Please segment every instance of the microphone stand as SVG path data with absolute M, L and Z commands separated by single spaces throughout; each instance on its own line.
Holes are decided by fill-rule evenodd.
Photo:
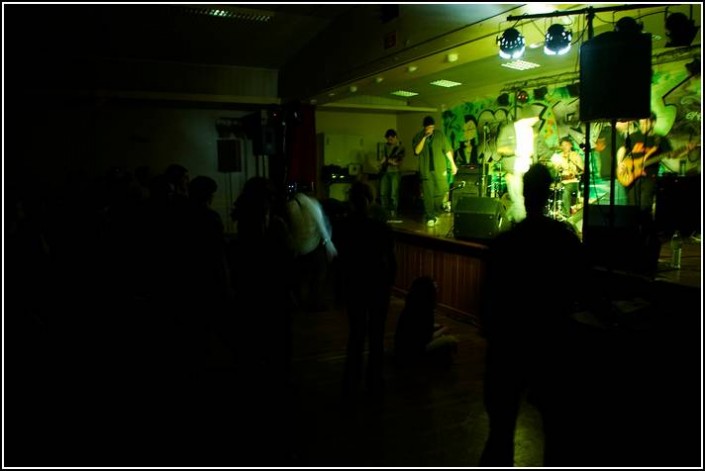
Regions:
M 486 195 L 487 187 L 487 179 L 489 172 L 489 166 L 487 160 L 489 158 L 487 137 L 488 133 L 488 128 L 486 124 L 483 127 L 483 155 L 482 170 L 481 179 L 480 196 L 492 196 L 490 195 Z

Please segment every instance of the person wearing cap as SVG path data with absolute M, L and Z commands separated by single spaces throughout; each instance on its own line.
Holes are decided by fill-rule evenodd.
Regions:
M 449 189 L 447 174 L 448 166 L 454 175 L 459 171 L 453 157 L 453 148 L 445 135 L 442 131 L 435 129 L 435 120 L 430 116 L 426 116 L 423 121 L 423 129 L 415 135 L 412 144 L 415 155 L 419 157 L 419 171 L 421 180 L 424 204 L 425 218 L 428 226 L 435 226 L 438 220 L 437 216 L 443 209 L 443 200 Z

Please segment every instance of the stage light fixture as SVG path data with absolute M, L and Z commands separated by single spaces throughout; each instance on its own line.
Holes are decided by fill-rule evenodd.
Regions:
M 537 100 L 544 100 L 548 92 L 548 88 L 544 86 L 534 89 L 534 99 Z
M 509 104 L 509 94 L 507 93 L 502 93 L 497 99 L 497 103 L 501 106 L 508 106 Z
M 685 14 L 681 13 L 673 13 L 667 17 L 665 24 L 666 34 L 669 38 L 669 41 L 666 45 L 666 47 L 672 47 L 689 46 L 694 39 L 698 29 L 694 24 L 693 20 L 687 18 Z
M 624 17 L 617 21 L 615 27 L 615 31 L 622 33 L 637 34 L 642 32 L 643 25 L 637 22 L 634 18 L 630 17 Z
M 516 97 L 518 102 L 522 103 L 526 103 L 527 102 L 529 98 L 529 94 L 524 90 L 520 90 L 519 92 L 518 90 Z
M 571 49 L 572 32 L 560 24 L 554 24 L 549 27 L 545 35 L 544 53 L 548 55 L 562 55 L 567 53 Z
M 507 59 L 517 59 L 523 56 L 525 49 L 525 40 L 522 34 L 516 28 L 509 28 L 501 36 L 496 39 L 500 49 L 499 52 L 500 57 Z

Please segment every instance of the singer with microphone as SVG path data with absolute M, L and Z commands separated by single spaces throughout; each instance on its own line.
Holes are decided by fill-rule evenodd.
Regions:
M 430 116 L 426 116 L 423 121 L 423 129 L 414 136 L 412 143 L 414 154 L 419 157 L 419 170 L 422 187 L 426 225 L 432 227 L 438 223 L 438 216 L 443 209 L 443 202 L 449 191 L 448 172 L 448 167 L 454 176 L 458 169 L 453 157 L 453 148 L 445 135 L 442 131 L 435 129 L 435 120 Z

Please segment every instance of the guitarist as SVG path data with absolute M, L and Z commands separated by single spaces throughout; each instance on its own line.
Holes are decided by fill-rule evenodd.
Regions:
M 386 143 L 383 150 L 383 154 L 380 163 L 380 194 L 381 204 L 387 213 L 388 217 L 396 217 L 398 208 L 399 190 L 401 175 L 400 166 L 405 154 L 405 150 L 398 137 L 397 132 L 393 129 L 388 129 L 385 134 Z
M 653 207 L 656 190 L 656 178 L 658 174 L 660 158 L 672 151 L 670 142 L 665 136 L 661 136 L 654 133 L 654 127 L 656 120 L 656 115 L 652 112 L 649 118 L 639 119 L 639 131 L 627 136 L 617 155 L 618 174 L 620 181 L 626 189 L 628 204 L 639 207 L 646 221 L 651 221 L 653 216 Z M 643 163 L 643 172 L 640 171 Z

